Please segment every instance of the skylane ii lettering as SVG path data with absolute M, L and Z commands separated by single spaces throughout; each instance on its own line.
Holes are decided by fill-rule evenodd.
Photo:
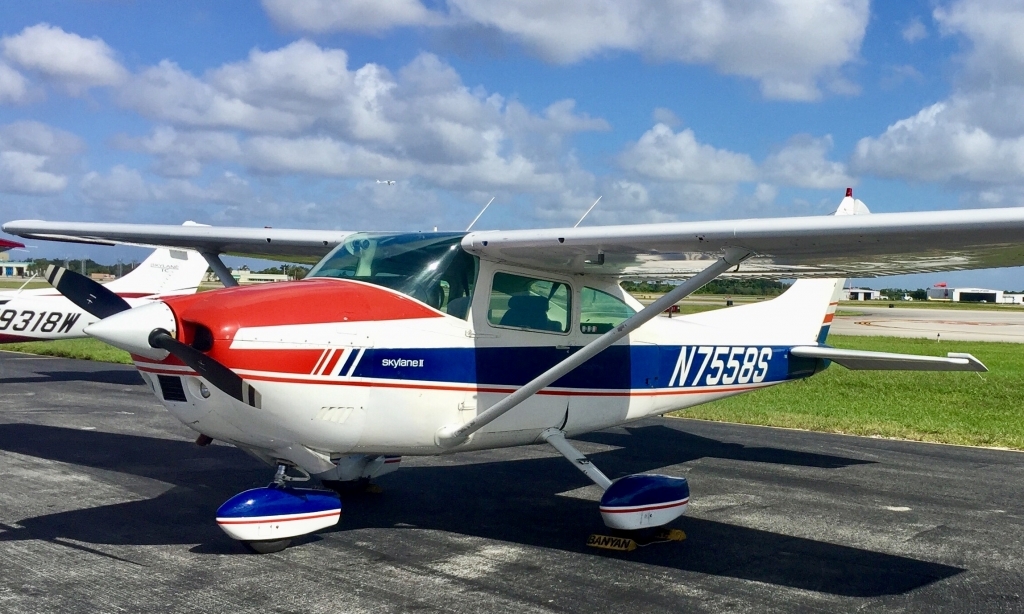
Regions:
M 382 359 L 382 366 L 394 368 L 405 367 L 424 367 L 424 359 L 407 359 L 402 358 L 398 359 Z

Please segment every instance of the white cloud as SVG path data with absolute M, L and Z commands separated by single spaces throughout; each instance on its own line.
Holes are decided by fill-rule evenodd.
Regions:
M 760 183 L 755 187 L 754 197 L 755 201 L 760 204 L 769 204 L 773 203 L 778 193 L 778 188 L 773 185 L 764 183 Z
M 816 139 L 809 135 L 796 135 L 783 148 L 769 156 L 762 165 L 762 176 L 774 183 L 812 189 L 830 189 L 852 186 L 856 181 L 846 173 L 845 165 L 839 162 L 829 161 L 826 157 L 833 147 L 831 135 Z
M 208 161 L 230 161 L 266 175 L 297 174 L 345 178 L 387 177 L 400 179 L 415 178 L 430 186 L 448 189 L 505 189 L 519 191 L 565 190 L 567 177 L 580 172 L 565 143 L 567 137 L 579 132 L 610 130 L 607 121 L 577 111 L 573 100 L 558 100 L 539 112 L 479 88 L 467 88 L 456 71 L 433 54 L 421 54 L 395 73 L 375 64 L 349 68 L 347 53 L 302 40 L 273 51 L 252 50 L 246 60 L 227 64 L 196 77 L 167 60 L 142 71 L 119 91 L 118 99 L 125 105 L 166 124 L 146 138 L 119 137 L 114 144 L 158 157 L 154 170 L 166 176 L 196 176 Z
M 903 180 L 976 184 L 982 192 L 993 189 L 979 186 L 1024 185 L 1024 105 L 1024 48 L 1024 5 L 995 0 L 957 0 L 935 10 L 933 15 L 944 35 L 963 37 L 966 51 L 962 57 L 954 91 L 948 98 L 928 106 L 912 116 L 893 123 L 880 135 L 859 140 L 851 160 L 851 167 L 858 172 Z M 976 201 L 983 202 L 979 192 Z
M 67 178 L 44 170 L 47 160 L 46 156 L 37 155 L 15 151 L 0 151 L 0 191 L 9 193 L 28 194 L 51 194 L 63 191 L 67 184 Z
M 446 0 L 447 16 L 431 12 L 415 0 L 393 2 L 309 0 L 265 0 L 264 5 L 273 20 L 288 27 L 312 31 L 375 31 L 394 26 L 429 25 L 495 31 L 523 44 L 549 62 L 569 64 L 609 52 L 634 52 L 655 60 L 711 65 L 723 73 L 756 79 L 768 99 L 812 100 L 820 97 L 820 84 L 840 94 L 852 89 L 836 74 L 841 67 L 857 58 L 869 18 L 869 0 L 757 0 L 739 3 L 732 0 L 654 0 L 631 2 L 612 0 L 567 0 L 541 3 L 536 0 L 509 0 L 499 3 L 482 0 Z
M 883 68 L 883 75 L 880 81 L 880 85 L 884 88 L 890 89 L 898 86 L 908 81 L 918 82 L 919 83 L 924 81 L 924 75 L 912 65 L 890 65 Z
M 682 122 L 674 112 L 668 108 L 658 107 L 652 113 L 652 117 L 655 123 L 663 124 L 672 128 L 679 126 Z
M 627 147 L 619 158 L 620 163 L 626 170 L 648 178 L 664 181 L 715 184 L 731 183 L 754 180 L 757 176 L 757 167 L 748 155 L 715 148 L 698 142 L 692 130 L 688 129 L 675 133 L 665 124 L 656 124 L 635 143 Z
M 922 110 L 915 116 L 896 122 L 878 137 L 861 139 L 856 146 L 852 163 L 858 171 L 885 177 L 939 182 L 958 181 L 989 183 L 1024 183 L 1024 135 L 1008 138 L 997 138 L 971 119 L 976 106 L 976 100 L 956 98 L 935 104 Z
M 7 60 L 26 70 L 33 71 L 68 90 L 71 94 L 79 94 L 89 87 L 118 84 L 126 77 L 126 71 L 116 59 L 113 50 L 98 38 L 87 39 L 46 23 L 24 28 L 20 34 L 3 38 L 0 42 Z
M 224 173 L 221 177 L 204 187 L 188 181 L 177 179 L 159 183 L 148 182 L 138 170 L 117 164 L 105 175 L 94 171 L 87 173 L 80 182 L 80 192 L 86 202 L 97 204 L 109 209 L 124 210 L 139 204 L 155 202 L 239 204 L 251 198 L 251 192 L 247 182 L 231 173 Z
M 121 103 L 148 117 L 166 122 L 193 127 L 212 128 L 234 128 L 261 131 L 294 131 L 308 126 L 309 120 L 290 112 L 259 106 L 225 94 L 181 69 L 172 62 L 165 60 L 133 77 L 118 93 Z
M 70 133 L 34 121 L 22 121 L 0 126 L 0 192 L 35 195 L 53 194 L 63 191 L 68 183 L 67 173 L 72 159 L 84 149 L 82 141 Z
M 69 156 L 77 154 L 83 151 L 85 146 L 81 139 L 68 132 L 51 127 L 36 121 L 19 121 L 9 124 L 0 126 L 0 150 L 13 150 L 49 156 Z
M 17 103 L 26 102 L 30 97 L 30 89 L 27 79 L 19 72 L 3 62 L 0 62 L 0 103 L 8 102 Z
M 928 33 L 927 29 L 920 19 L 915 17 L 902 29 L 901 34 L 904 40 L 909 43 L 914 43 L 927 37 Z
M 120 204 L 129 203 L 145 202 L 151 199 L 151 193 L 148 185 L 139 172 L 122 165 L 118 165 L 111 169 L 110 173 L 104 176 L 94 171 L 89 172 L 83 177 L 80 187 L 83 197 L 89 202 L 116 203 Z
M 856 57 L 867 23 L 870 8 L 867 0 L 829 0 L 817 2 L 790 0 L 735 3 L 724 0 L 675 0 L 625 3 L 614 1 L 570 0 L 554 3 L 518 0 L 501 3 L 500 8 L 483 0 L 449 0 L 454 13 L 517 37 L 548 60 L 560 63 L 575 62 L 605 51 L 635 51 L 656 59 L 709 64 L 725 73 L 757 78 L 768 97 L 807 99 L 817 96 L 816 79 Z
M 776 213 L 775 203 L 780 185 L 809 189 L 833 189 L 854 185 L 855 181 L 847 172 L 844 164 L 826 159 L 834 144 L 830 135 L 818 138 L 808 135 L 796 135 L 759 165 L 748 155 L 717 148 L 698 141 L 690 128 L 675 132 L 664 124 L 657 124 L 619 154 L 619 165 L 630 174 L 648 180 L 641 198 L 624 198 L 618 186 L 613 186 L 610 205 L 622 208 L 633 202 L 641 202 L 655 212 L 658 219 L 678 219 L 680 215 L 705 216 L 727 205 L 731 207 L 731 215 L 748 214 L 764 215 L 768 206 L 774 208 L 768 213 Z M 625 223 L 630 219 L 604 217 L 606 222 Z M 641 185 L 632 181 L 621 185 Z M 641 215 L 650 222 L 650 216 Z
M 241 148 L 235 135 L 226 132 L 204 131 L 179 131 L 169 126 L 160 126 L 155 129 L 150 136 L 139 138 L 134 138 L 121 135 L 114 138 L 113 143 L 116 147 L 146 153 L 156 157 L 155 172 L 163 176 L 176 177 L 194 176 L 200 174 L 204 162 L 214 160 L 221 161 L 238 159 L 241 155 Z
M 430 12 L 418 0 L 391 0 L 384 2 L 377 0 L 263 0 L 264 9 L 275 23 L 286 28 L 320 33 L 336 31 L 377 32 L 395 27 L 440 23 L 443 18 Z
M 958 0 L 934 11 L 934 17 L 944 34 L 962 36 L 970 41 L 970 50 L 964 58 L 966 69 L 960 76 L 965 85 L 978 86 L 1024 84 L 1024 41 L 1021 36 L 1024 26 L 1024 7 L 1020 3 L 1001 0 Z
M 722 73 L 753 78 L 760 82 L 763 95 L 771 99 L 812 100 L 820 97 L 819 82 L 831 80 L 840 67 L 856 58 L 869 18 L 868 0 L 829 0 L 818 2 L 787 0 L 736 3 L 725 0 L 675 0 L 625 3 L 609 0 L 598 2 L 586 0 L 546 3 L 523 0 L 502 3 L 501 10 L 485 0 L 449 0 L 460 14 L 514 36 L 552 62 L 570 63 L 608 51 L 634 51 L 654 59 L 711 65 Z

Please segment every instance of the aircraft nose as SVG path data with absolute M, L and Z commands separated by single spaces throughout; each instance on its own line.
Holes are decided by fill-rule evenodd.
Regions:
M 163 360 L 168 354 L 165 350 L 151 347 L 149 337 L 152 331 L 159 328 L 167 330 L 174 338 L 177 326 L 174 314 L 166 303 L 158 301 L 153 303 L 126 310 L 103 319 L 86 327 L 83 332 L 116 347 L 123 349 L 133 354 L 156 360 Z

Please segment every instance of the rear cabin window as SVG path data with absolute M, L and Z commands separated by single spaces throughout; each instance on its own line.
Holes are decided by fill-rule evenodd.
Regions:
M 636 311 L 619 298 L 611 294 L 589 287 L 584 287 L 581 292 L 581 305 L 580 332 L 588 334 L 602 334 L 607 332 L 636 313 Z
M 498 272 L 493 279 L 488 312 L 488 320 L 491 325 L 539 331 L 564 333 L 569 331 L 571 307 L 570 302 L 571 292 L 569 286 L 563 283 Z

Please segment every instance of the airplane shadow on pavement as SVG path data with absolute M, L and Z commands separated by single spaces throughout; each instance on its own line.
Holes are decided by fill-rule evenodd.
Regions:
M 626 555 L 603 553 L 584 546 L 591 532 L 606 532 L 593 502 L 557 495 L 589 483 L 560 457 L 502 460 L 507 451 L 466 452 L 466 463 L 456 464 L 460 456 L 447 457 L 434 466 L 420 462 L 381 479 L 384 494 L 344 496 L 345 513 L 338 527 L 321 535 L 371 528 L 427 529 L 621 560 L 847 596 L 866 597 L 904 593 L 965 571 L 957 567 L 691 517 L 676 522 L 689 536 L 682 544 L 642 549 Z M 1 527 L 0 541 L 27 539 L 72 540 L 88 544 L 146 545 L 193 544 L 192 553 L 241 554 L 244 549 L 227 538 L 213 522 L 214 512 L 223 501 L 244 489 L 267 484 L 273 471 L 233 447 L 217 445 L 200 448 L 190 442 L 29 424 L 1 424 L 0 450 L 72 464 L 99 480 L 114 480 L 130 490 L 132 482 L 139 482 L 140 493 L 155 480 L 172 486 L 155 497 L 122 503 L 88 502 L 88 493 L 66 493 L 87 504 L 86 508 L 22 519 L 16 527 Z M 630 428 L 627 436 L 605 431 L 584 436 L 581 441 L 629 445 L 590 456 L 611 478 L 709 457 L 830 469 L 866 463 L 862 460 L 766 447 L 747 448 L 657 425 Z M 4 484 L 9 498 L 19 487 L 32 497 L 33 485 Z
M 0 377 L 0 384 L 32 384 L 36 383 L 43 384 L 59 382 L 88 382 L 121 385 L 136 385 L 141 386 L 145 384 L 137 371 L 124 369 L 108 370 L 102 370 L 90 371 L 69 371 L 65 370 L 49 371 L 36 371 L 36 376 L 32 377 Z

